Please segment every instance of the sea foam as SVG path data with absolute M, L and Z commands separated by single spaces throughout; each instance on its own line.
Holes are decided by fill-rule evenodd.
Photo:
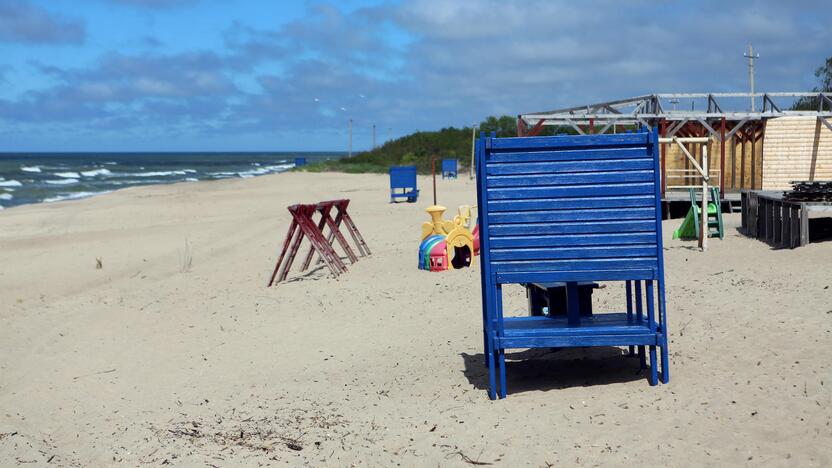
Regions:
M 21 171 L 31 173 L 41 173 L 42 171 L 40 167 L 36 166 L 32 166 L 26 167 L 28 166 L 23 166 L 22 168 L 21 166 Z
M 80 199 L 102 194 L 109 193 L 112 191 L 102 191 L 100 192 L 78 192 L 63 194 L 53 197 L 45 198 L 43 202 L 49 203 L 61 201 L 72 200 Z
M 73 184 L 79 182 L 79 180 L 74 178 L 66 178 L 68 179 L 52 180 L 48 180 L 44 181 L 48 184 L 57 185 L 64 185 Z
M 81 177 L 81 175 L 77 172 L 57 172 L 59 173 L 54 173 L 54 175 L 60 177 L 70 179 L 76 179 Z
M 98 169 L 87 171 L 82 171 L 80 174 L 86 177 L 104 176 L 108 176 L 113 174 L 110 170 L 103 168 L 99 169 Z

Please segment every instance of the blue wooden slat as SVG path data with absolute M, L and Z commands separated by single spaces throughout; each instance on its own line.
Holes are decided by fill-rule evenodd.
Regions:
M 576 161 L 574 162 L 601 160 L 632 159 L 641 159 L 651 157 L 643 148 L 629 148 L 624 147 L 620 148 L 589 149 L 583 150 L 554 150 L 524 151 L 520 150 L 507 152 L 488 154 L 486 161 L 487 167 L 501 163 L 520 163 L 549 162 L 563 162 Z
M 525 174 L 517 175 L 493 176 L 487 179 L 487 188 L 508 187 L 523 187 L 569 185 L 608 184 L 640 182 L 651 182 L 655 179 L 652 171 L 617 171 L 615 172 L 589 172 L 578 175 L 574 174 L 537 174 L 529 175 Z
M 635 195 L 633 196 L 601 197 L 569 198 L 551 198 L 524 200 L 497 200 L 489 201 L 487 205 L 488 211 L 492 213 L 511 211 L 550 210 L 600 208 L 620 208 L 655 207 L 655 201 L 653 195 Z
M 501 200 L 547 198 L 600 196 L 629 195 L 641 195 L 653 193 L 654 183 L 629 183 L 627 184 L 609 184 L 558 186 L 552 187 L 508 188 L 487 188 L 487 200 Z
M 603 234 L 562 235 L 542 236 L 492 236 L 490 242 L 491 249 L 504 248 L 554 247 L 583 246 L 656 244 L 656 233 L 650 232 L 648 233 Z
M 648 219 L 653 220 L 656 214 L 654 206 L 645 208 L 569 210 L 535 211 L 507 212 L 493 213 L 490 218 L 492 227 L 504 224 L 537 223 L 562 222 L 585 221 L 628 220 Z
M 656 334 L 647 332 L 642 334 L 591 335 L 564 335 L 529 337 L 498 337 L 497 341 L 500 347 L 506 349 L 529 348 L 553 348 L 604 346 L 655 345 L 659 342 Z
M 608 258 L 641 257 L 656 256 L 656 245 L 649 245 L 603 246 L 592 246 L 545 248 L 529 248 L 491 249 L 491 256 L 494 262 L 506 260 L 548 260 L 569 259 L 580 260 L 585 259 Z
M 613 269 L 584 271 L 514 272 L 504 272 L 495 274 L 496 281 L 500 283 L 556 282 L 563 281 L 621 281 L 629 279 L 638 280 L 656 279 L 657 273 L 656 269 L 642 268 L 623 268 L 621 269 Z
M 491 235 L 496 236 L 521 235 L 533 235 L 537 234 L 544 235 L 567 234 L 610 233 L 655 232 L 655 222 L 651 220 L 642 221 L 636 220 L 634 221 L 579 222 L 565 223 L 539 223 L 517 224 L 504 224 L 496 226 L 489 225 L 485 230 Z M 482 250 L 486 250 L 485 243 Z
M 599 270 L 619 270 L 631 268 L 636 269 L 650 269 L 657 268 L 657 258 L 632 257 L 634 258 L 602 259 L 582 259 L 581 261 L 567 260 L 523 261 L 492 261 L 491 266 L 496 273 L 505 272 L 527 272 L 550 271 L 576 271 Z
M 639 150 L 635 155 L 640 159 L 605 159 L 572 161 L 560 160 L 553 162 L 517 163 L 488 163 L 486 170 L 489 176 L 520 174 L 578 174 L 586 172 L 592 172 L 617 170 L 653 170 L 653 161 L 645 155 L 643 150 Z M 583 158 L 587 152 L 579 152 Z
M 547 149 L 556 148 L 590 148 L 625 146 L 645 146 L 649 141 L 649 135 L 645 133 L 630 133 L 632 134 L 576 135 L 569 135 L 550 137 L 524 137 L 491 139 L 491 147 L 495 152 L 504 149 L 529 148 L 543 148 Z
M 504 332 L 506 336 L 533 336 L 547 333 L 556 334 L 607 334 L 620 333 L 629 334 L 650 331 L 648 321 L 637 321 L 629 318 L 625 312 L 611 312 L 607 313 L 590 315 L 582 318 L 580 329 L 570 328 L 567 317 L 559 316 L 528 316 L 508 317 L 504 318 Z

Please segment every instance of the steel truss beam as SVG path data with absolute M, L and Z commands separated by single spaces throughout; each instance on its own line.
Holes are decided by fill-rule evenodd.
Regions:
M 662 120 L 673 122 L 667 134 L 671 136 L 689 121 L 697 122 L 712 135 L 718 134 L 711 123 L 723 120 L 740 123 L 735 129 L 750 121 L 758 121 L 781 116 L 810 116 L 820 118 L 826 126 L 829 122 L 825 118 L 832 118 L 832 93 L 804 92 L 776 92 L 770 93 L 680 93 L 643 95 L 631 98 L 542 112 L 527 113 L 519 115 L 519 119 L 525 125 L 535 125 L 556 126 L 569 126 L 584 134 L 581 125 L 598 124 L 602 133 L 617 125 L 643 125 L 650 128 Z M 818 111 L 798 111 L 784 110 L 774 102 L 773 98 L 789 98 L 796 99 L 805 97 L 818 99 Z M 707 101 L 707 108 L 700 111 L 692 110 L 664 110 L 661 102 L 679 99 L 702 99 Z M 752 112 L 741 110 L 729 110 L 724 101 L 729 98 L 752 99 L 762 98 L 762 112 Z

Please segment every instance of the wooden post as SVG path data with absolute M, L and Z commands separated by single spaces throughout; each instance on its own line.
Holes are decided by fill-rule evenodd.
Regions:
M 472 180 L 474 179 L 475 169 L 475 140 L 476 124 L 472 124 L 471 155 L 471 163 L 469 169 L 469 179 Z
M 666 176 L 666 143 L 660 143 L 660 150 L 661 172 L 661 193 L 663 197 L 666 192 L 667 185 Z M 660 137 L 665 138 L 667 134 L 667 123 L 666 119 L 662 119 L 660 125 Z
M 699 248 L 704 252 L 707 248 L 707 240 L 709 228 L 708 225 L 708 215 L 707 211 L 708 205 L 708 180 L 709 176 L 708 153 L 708 144 L 702 146 L 702 204 L 700 216 Z
M 720 170 L 719 181 L 720 195 L 722 193 L 724 198 L 725 188 L 725 182 L 724 178 L 725 170 L 725 159 L 726 153 L 725 149 L 726 125 L 726 119 L 724 116 L 721 121 L 720 132 Z

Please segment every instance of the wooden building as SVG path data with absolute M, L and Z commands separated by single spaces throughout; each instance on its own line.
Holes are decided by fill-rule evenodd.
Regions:
M 701 166 L 704 145 L 708 148 L 708 172 L 712 185 L 718 185 L 722 193 L 739 200 L 740 189 L 763 190 L 781 190 L 789 188 L 789 182 L 796 180 L 832 180 L 832 93 L 696 93 L 692 94 L 652 94 L 634 98 L 549 111 L 518 115 L 518 136 L 533 136 L 540 133 L 545 126 L 568 127 L 580 134 L 621 132 L 636 127 L 659 128 L 662 138 L 683 137 L 711 137 L 709 144 L 683 144 Z M 701 185 L 701 177 L 678 144 L 661 144 L 660 158 L 661 162 L 662 193 L 666 200 Z M 817 111 L 785 111 L 800 97 L 817 103 Z

